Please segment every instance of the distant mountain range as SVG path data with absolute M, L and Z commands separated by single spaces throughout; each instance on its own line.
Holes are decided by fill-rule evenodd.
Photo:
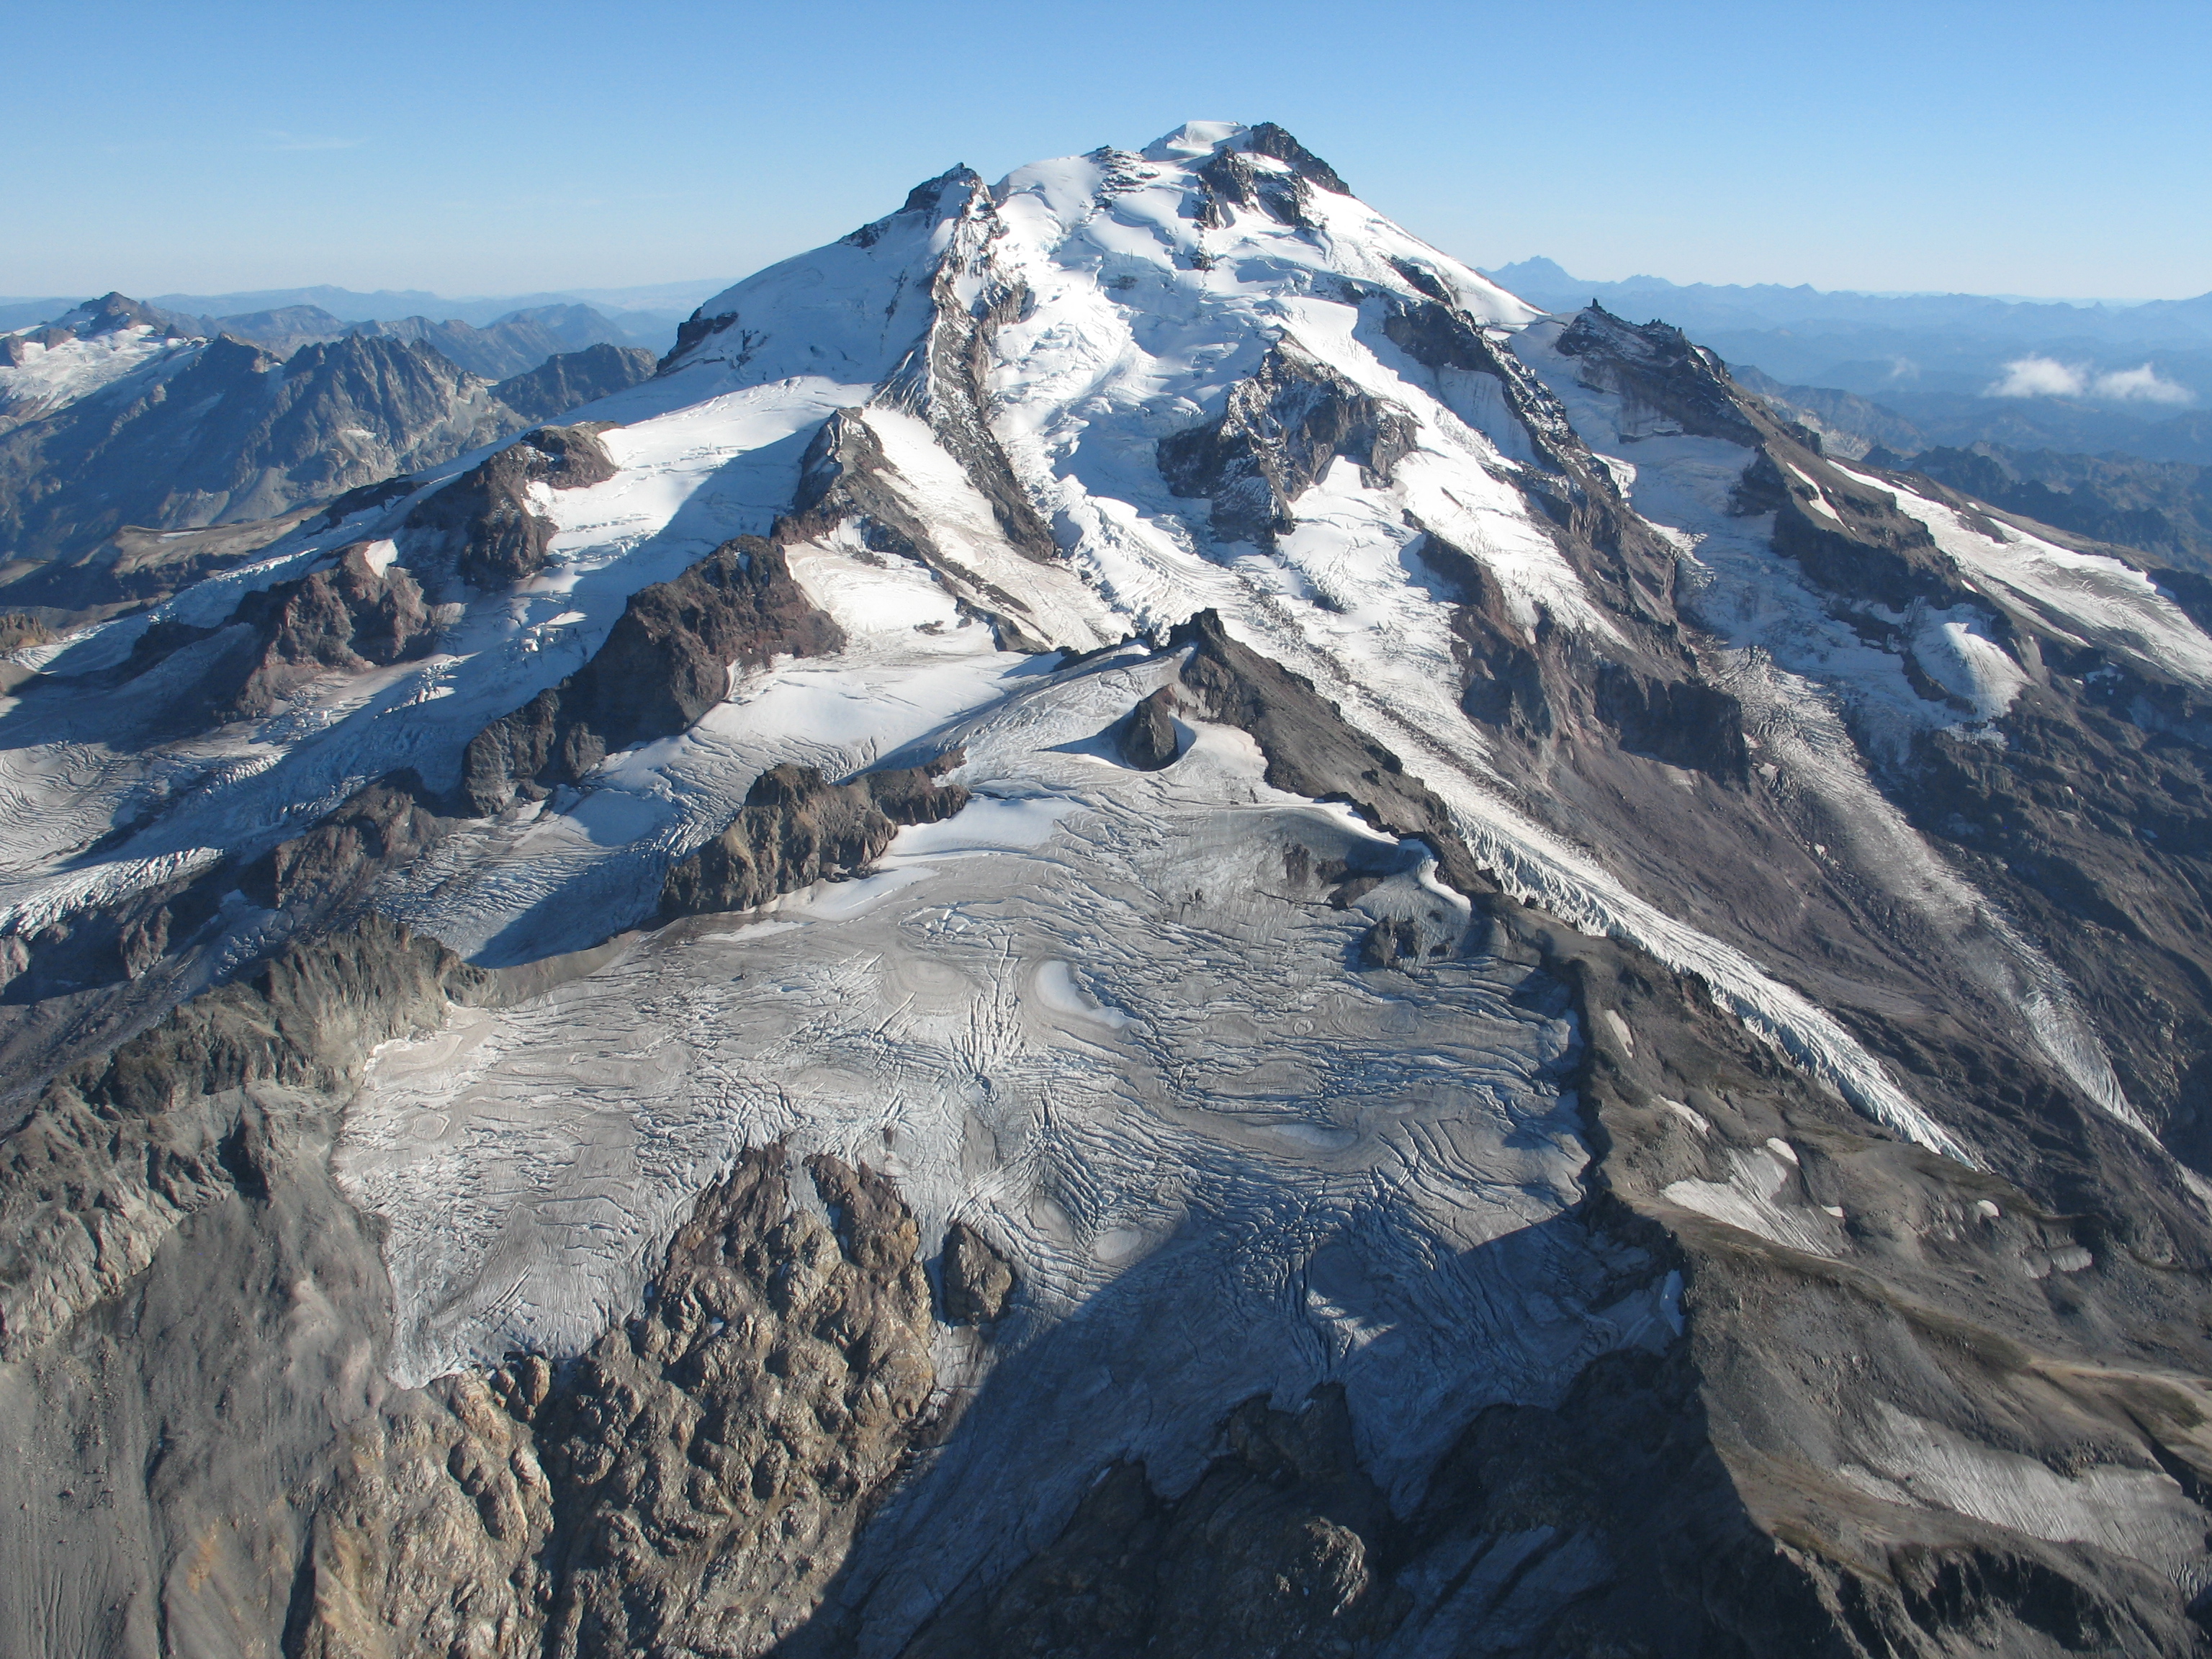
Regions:
M 1675 326 L 1697 329 L 1758 328 L 1784 330 L 1933 327 L 2027 343 L 2099 338 L 2130 344 L 2158 343 L 2200 348 L 2212 343 L 2212 292 L 2191 299 L 2138 302 L 2045 301 L 1958 294 L 1878 294 L 1776 284 L 1681 284 L 1645 274 L 1611 282 L 1574 276 L 1551 258 L 1537 257 L 1483 272 L 1522 297 L 1556 311 L 1573 311 L 1595 301 L 1623 315 L 1656 305 Z
M 42 328 L 0 335 L 0 588 L 9 604 L 59 616 L 156 595 L 198 556 L 197 549 L 169 544 L 177 533 L 265 519 L 278 526 L 295 508 L 444 461 L 652 375 L 653 354 L 615 341 L 604 317 L 583 306 L 542 307 L 479 329 L 455 320 L 343 325 L 317 307 L 293 306 L 222 319 L 195 318 L 112 294 L 67 312 Z M 239 551 L 236 534 L 216 538 L 226 556 Z
M 493 326 L 521 314 L 588 307 L 613 331 L 600 337 L 662 354 L 673 343 L 677 325 L 701 301 L 727 285 L 721 280 L 701 280 L 618 289 L 574 289 L 455 300 L 422 290 L 358 291 L 324 285 L 213 295 L 178 293 L 155 295 L 143 302 L 155 309 L 197 319 L 218 319 L 233 325 L 230 331 L 260 343 L 277 345 L 288 320 L 313 320 L 314 329 L 295 328 L 299 344 L 309 337 L 331 338 L 356 325 L 448 319 L 481 328 Z M 88 301 L 82 296 L 0 297 L 0 331 L 38 325 Z
M 1537 305 L 1567 313 L 1595 301 L 1632 320 L 1662 319 L 1688 331 L 1747 377 L 1873 398 L 1917 428 L 1917 443 L 1961 445 L 1988 441 L 2083 453 L 2117 451 L 2162 460 L 2212 463 L 2212 295 L 2131 305 L 2027 301 L 1954 295 L 1876 295 L 1767 285 L 1678 284 L 1646 276 L 1607 283 L 1571 276 L 1551 259 L 1534 258 L 1485 273 Z

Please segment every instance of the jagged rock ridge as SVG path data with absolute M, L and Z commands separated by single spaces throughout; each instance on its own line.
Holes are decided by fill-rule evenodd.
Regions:
M 1590 312 L 1548 320 L 1372 213 L 1280 129 L 1197 123 L 1147 148 L 930 180 L 896 213 L 708 301 L 653 383 L 394 495 L 345 501 L 240 583 L 209 582 L 88 635 L 26 645 L 15 705 L 8 933 L 137 963 L 106 988 L 27 962 L 4 1053 L 24 1076 L 85 1030 L 149 1030 L 31 1096 L 8 1195 L 40 1243 L 8 1266 L 10 1406 L 33 1468 L 1 1607 L 50 1650 L 586 1651 L 1864 1654 L 2200 1650 L 2208 1558 L 2203 912 L 2197 876 L 2212 645 L 2185 574 L 1821 450 L 1679 331 Z M 236 690 L 133 726 L 100 701 L 210 679 L 223 639 L 257 642 Z M 97 715 L 118 753 L 87 780 L 62 763 Z M 252 1455 L 207 1402 L 236 1398 L 270 1425 Z M 249 771 L 206 762 L 228 744 L 278 757 Z

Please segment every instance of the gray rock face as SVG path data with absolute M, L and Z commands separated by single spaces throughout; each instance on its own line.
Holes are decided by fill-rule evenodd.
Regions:
M 1005 1311 L 1017 1284 L 1012 1267 L 980 1232 L 965 1221 L 955 1221 L 948 1226 L 940 1264 L 943 1303 L 947 1322 L 957 1325 L 983 1325 L 997 1321 Z
M 1357 463 L 1366 475 L 1386 479 L 1411 446 L 1411 422 L 1404 413 L 1359 392 L 1326 366 L 1279 345 L 1253 377 L 1237 385 L 1220 416 L 1200 427 L 1161 440 L 1158 451 L 1160 470 L 1176 495 L 1211 499 L 1214 535 L 1224 542 L 1250 541 L 1265 546 L 1292 526 L 1290 506 L 1340 456 Z
M 447 993 L 471 986 L 476 975 L 442 947 L 373 917 L 352 931 L 280 952 L 246 977 L 191 1001 L 102 1060 L 76 1066 L 50 1084 L 6 1146 L 6 1252 L 0 1255 L 0 1355 L 14 1355 L 51 1337 L 100 1298 L 113 1295 L 143 1269 L 178 1223 L 244 1186 L 265 1185 L 268 1174 L 257 1159 L 255 1120 L 270 1090 L 328 1093 L 355 1075 L 376 1042 L 442 1020 Z
M 356 337 L 304 348 L 285 361 L 237 339 L 218 338 L 160 367 L 146 382 L 137 375 L 0 436 L 0 544 L 18 558 L 52 561 L 94 546 L 126 525 L 173 529 L 259 519 L 436 462 L 511 434 L 525 422 L 495 398 L 489 386 L 424 347 Z M 17 583 L 27 599 L 36 604 L 35 584 Z
M 726 694 L 732 665 L 758 665 L 781 652 L 802 656 L 823 654 L 842 643 L 835 623 L 811 605 L 791 579 L 781 549 L 759 538 L 739 538 L 671 581 L 646 587 L 633 597 L 604 645 L 583 670 L 489 726 L 471 742 L 464 761 L 464 787 L 477 812 L 494 812 L 521 788 L 541 793 L 556 783 L 577 781 L 611 751 L 685 730 Z M 495 529 L 489 513 L 478 520 L 492 533 L 528 545 L 510 526 L 527 511 L 520 506 Z
M 596 435 L 604 428 L 586 425 L 539 428 L 429 495 L 410 512 L 400 530 L 401 541 L 409 556 L 477 587 L 501 587 L 536 574 L 543 566 L 554 526 L 531 509 L 528 485 L 543 481 L 554 489 L 582 488 L 607 480 L 616 470 Z
M 720 836 L 671 867 L 663 887 L 660 912 L 664 917 L 751 909 L 771 897 L 862 869 L 882 854 L 900 826 L 949 818 L 967 803 L 968 793 L 958 785 L 939 786 L 934 775 L 956 763 L 949 758 L 927 767 L 865 773 L 844 784 L 828 783 L 814 769 L 792 764 L 771 768 L 753 784 L 739 817 Z
M 499 382 L 493 389 L 497 398 L 526 420 L 544 421 L 651 378 L 656 362 L 651 353 L 635 348 L 603 343 L 548 357 L 535 367 Z

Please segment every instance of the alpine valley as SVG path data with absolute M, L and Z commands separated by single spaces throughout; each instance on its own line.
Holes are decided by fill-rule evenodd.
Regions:
M 656 370 L 605 339 L 495 385 L 403 329 L 271 349 L 112 301 L 0 342 L 5 697 L 0 703 L 0 1644 L 11 1655 L 327 1659 L 1016 1659 L 2212 1653 L 2212 581 L 1907 473 L 1844 456 L 1668 325 L 1537 309 L 1382 218 L 1281 128 L 1197 122 L 1151 145 L 922 183 L 897 211 L 700 306 Z

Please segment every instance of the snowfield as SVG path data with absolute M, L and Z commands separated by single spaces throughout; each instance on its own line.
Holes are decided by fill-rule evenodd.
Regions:
M 1349 197 L 1309 188 L 1304 226 L 1237 206 L 1208 222 L 1197 170 L 1243 130 L 1198 123 L 1152 145 L 1025 167 L 994 186 L 948 173 L 877 226 L 748 278 L 702 307 L 718 324 L 659 378 L 563 418 L 605 422 L 613 478 L 532 497 L 556 529 L 548 567 L 511 591 L 472 596 L 428 659 L 319 682 L 268 720 L 173 740 L 144 723 L 159 684 L 100 684 L 155 620 L 219 623 L 245 591 L 307 573 L 405 510 L 292 536 L 257 563 L 17 659 L 87 688 L 66 710 L 0 702 L 0 908 L 20 927 L 298 832 L 360 787 L 402 766 L 449 788 L 470 736 L 586 663 L 636 592 L 791 511 L 806 448 L 833 413 L 853 410 L 883 454 L 882 485 L 937 536 L 939 566 L 871 546 L 847 524 L 787 547 L 793 578 L 848 635 L 843 652 L 750 670 L 691 731 L 607 758 L 586 784 L 473 825 L 390 879 L 380 908 L 486 966 L 557 984 L 380 1052 L 337 1154 L 346 1190 L 386 1226 L 404 1383 L 526 1348 L 574 1353 L 626 1310 L 690 1198 L 743 1146 L 830 1151 L 896 1175 L 932 1250 L 955 1218 L 979 1227 L 1030 1289 L 989 1351 L 959 1332 L 940 1337 L 943 1385 L 1005 1427 L 962 1437 L 876 1523 L 856 1571 L 925 1574 L 869 1591 L 924 1604 L 975 1566 L 1018 1560 L 1100 1455 L 1141 1456 L 1166 1490 L 1194 1478 L 1223 1412 L 1255 1393 L 1292 1405 L 1326 1379 L 1346 1384 L 1370 1466 L 1397 1498 L 1482 1405 L 1549 1399 L 1596 1353 L 1672 1332 L 1658 1292 L 1596 1305 L 1610 1264 L 1561 1227 L 1588 1158 L 1562 1078 L 1583 1036 L 1509 963 L 1479 957 L 1413 975 L 1361 972 L 1358 941 L 1378 916 L 1459 914 L 1423 850 L 1267 785 L 1250 738 L 1200 721 L 1168 770 L 1132 771 L 1105 734 L 1176 666 L 1157 646 L 1197 611 L 1312 684 L 1443 799 L 1476 858 L 1512 896 L 1696 975 L 1743 1024 L 1891 1131 L 1962 1161 L 1976 1152 L 1806 994 L 1632 890 L 1599 848 L 1568 844 L 1517 806 L 1460 702 L 1451 611 L 1413 550 L 1425 526 L 1481 562 L 1516 628 L 1608 640 L 1613 628 L 1518 483 L 1533 452 L 1491 376 L 1421 368 L 1382 332 L 1388 301 L 1441 295 L 1519 354 L 1680 557 L 1719 674 L 1750 712 L 1765 769 L 1814 792 L 2021 1022 L 2114 1116 L 2137 1122 L 2063 979 L 1877 794 L 1844 726 L 1985 732 L 2026 679 L 1973 605 L 1911 619 L 1914 673 L 1843 623 L 1727 497 L 1746 455 L 1720 440 L 1647 434 L 1553 349 L 1559 326 Z M 723 830 L 767 767 L 796 760 L 832 776 L 959 746 L 972 803 L 951 821 L 905 831 L 877 870 L 738 917 L 697 918 L 646 933 L 669 864 Z M 1270 356 L 1320 366 L 1405 420 L 1409 446 L 1385 477 L 1332 459 L 1267 545 L 1216 539 L 1205 501 L 1172 493 L 1158 445 L 1213 417 Z M 2054 623 L 2212 685 L 2212 643 L 2142 577 L 1895 493 L 1960 562 Z M 987 431 L 1059 549 L 1047 560 L 1011 541 L 957 443 L 930 330 L 941 295 L 1000 319 L 978 375 Z M 1778 1152 L 1729 1183 L 1685 1183 L 1680 1203 L 1796 1249 L 1825 1251 L 1835 1223 L 1775 1202 Z M 1384 872 L 1348 910 L 1297 878 L 1297 851 Z M 37 383 L 64 389 L 170 348 L 117 335 Z M 982 612 L 997 603 L 1048 649 L 1012 649 Z M 975 1393 L 1016 1352 L 1019 1383 Z M 416 499 L 483 457 L 424 476 Z

